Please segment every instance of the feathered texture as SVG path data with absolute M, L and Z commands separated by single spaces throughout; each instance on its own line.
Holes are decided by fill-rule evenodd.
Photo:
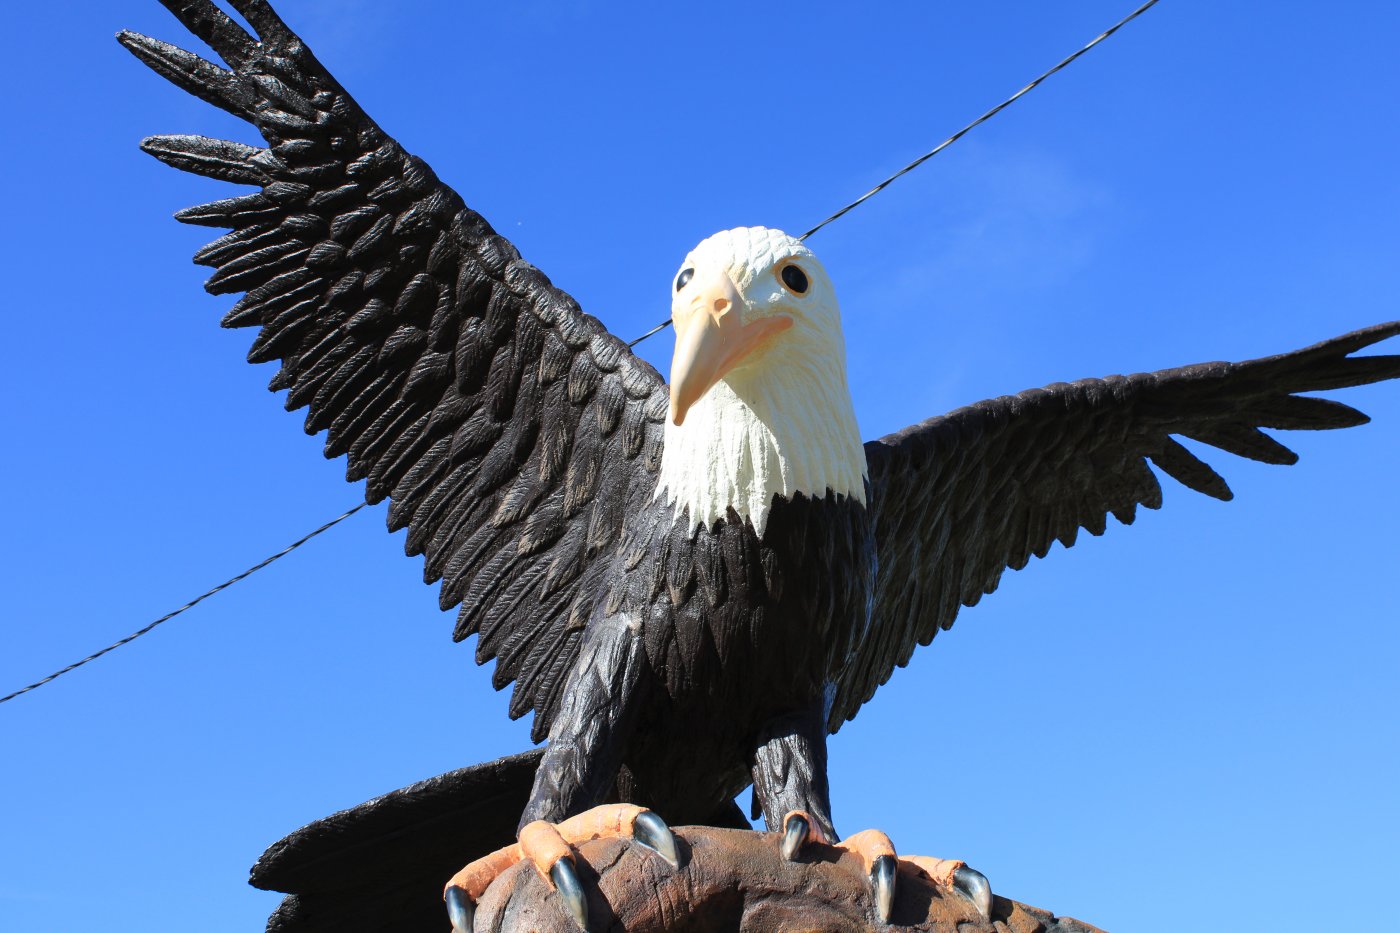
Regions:
M 290 894 L 268 921 L 268 933 L 374 933 L 433 928 L 443 926 L 442 883 L 466 861 L 512 842 L 517 816 L 525 803 L 542 753 L 536 750 L 453 771 L 401 789 L 309 824 L 270 846 L 251 870 L 251 885 Z
M 692 406 L 682 427 L 668 425 L 657 498 L 671 507 L 674 515 L 688 514 L 691 524 L 708 527 L 723 519 L 731 506 L 740 517 L 751 519 L 758 534 L 763 535 L 776 495 L 789 499 L 799 494 L 819 499 L 830 492 L 864 505 L 863 453 L 854 419 L 831 419 L 832 401 L 851 406 L 843 369 L 833 366 L 829 372 L 816 371 L 806 383 L 817 391 L 796 392 L 788 385 L 756 380 L 741 396 L 729 382 L 721 381 Z
M 258 329 L 248 359 L 281 362 L 270 386 L 306 415 L 307 432 L 326 432 L 327 456 L 347 455 L 349 479 L 365 481 L 367 502 L 390 498 L 389 526 L 408 529 L 407 551 L 425 556 L 425 580 L 441 582 L 441 606 L 461 606 L 455 637 L 479 634 L 478 659 L 496 658 L 495 685 L 516 684 L 509 712 L 536 711 L 535 736 L 546 733 L 596 601 L 638 623 L 651 676 L 665 690 L 622 757 L 634 787 L 703 818 L 747 781 L 754 735 L 776 716 L 829 700 L 828 727 L 836 729 L 921 645 L 997 586 L 1002 574 L 1061 544 L 1162 503 L 1154 467 L 1193 489 L 1224 500 L 1232 495 L 1222 477 L 1173 438 L 1187 438 L 1266 463 L 1291 463 L 1295 455 L 1260 429 L 1327 429 L 1359 424 L 1365 417 L 1343 405 L 1298 394 L 1400 377 L 1400 356 L 1350 357 L 1350 353 L 1400 332 L 1400 323 L 1378 326 L 1282 356 L 1052 386 L 950 412 L 860 449 L 846 395 L 839 331 L 829 349 L 841 423 L 828 435 L 806 430 L 758 438 L 746 423 L 735 442 L 685 451 L 721 480 L 671 509 L 655 508 L 669 396 L 659 376 L 517 254 L 514 248 L 367 117 L 263 0 L 229 0 L 258 33 L 256 39 L 208 0 L 162 0 L 230 69 L 133 32 L 119 37 L 133 54 L 176 85 L 256 126 L 266 147 L 193 136 L 152 136 L 143 148 L 174 167 L 258 190 L 181 211 L 180 221 L 230 230 L 195 256 L 215 270 L 206 287 L 215 294 L 243 292 L 223 322 Z M 752 307 L 771 311 L 780 298 L 773 263 L 790 242 L 763 232 L 764 260 L 730 276 Z M 770 428 L 800 415 L 809 394 L 755 418 Z M 736 367 L 727 388 L 744 401 L 746 377 Z
M 1400 377 L 1400 356 L 1350 356 L 1353 352 L 1400 333 L 1400 321 L 1360 330 L 1298 351 L 1241 363 L 1214 362 L 1151 373 L 1063 383 L 978 403 L 866 444 L 879 563 L 873 614 L 868 634 L 839 679 L 828 726 L 835 732 L 922 645 L 953 624 L 959 610 L 995 590 L 1005 568 L 1022 569 L 1032 556 L 1044 557 L 1055 541 L 1071 547 L 1080 528 L 1103 535 L 1110 513 L 1122 524 L 1133 523 L 1137 507 L 1160 508 L 1163 493 L 1150 464 L 1189 488 L 1226 501 L 1233 496 L 1223 477 L 1172 438 L 1175 434 L 1265 463 L 1292 464 L 1297 455 L 1259 429 L 1320 430 L 1363 425 L 1367 416 L 1341 403 L 1296 394 L 1335 389 Z
M 216 270 L 205 286 L 213 294 L 245 292 L 223 320 L 227 327 L 259 327 L 248 360 L 282 362 L 270 388 L 287 391 L 287 409 L 306 408 L 307 433 L 327 432 L 326 456 L 348 455 L 347 478 L 366 481 L 366 501 L 390 499 L 389 528 L 408 528 L 407 553 L 425 555 L 425 581 L 441 581 L 441 607 L 461 606 L 455 638 L 479 632 L 478 660 L 497 658 L 496 686 L 517 682 L 511 715 L 537 710 L 536 736 L 544 734 L 602 566 L 616 544 L 623 515 L 649 501 L 660 461 L 667 392 L 660 376 L 518 255 L 513 247 L 370 119 L 263 0 L 232 0 L 232 5 L 259 32 L 256 39 L 208 0 L 161 0 L 191 31 L 219 53 L 232 70 L 150 37 L 123 31 L 118 39 L 140 60 L 181 88 L 255 125 L 267 148 L 195 136 L 155 136 L 143 141 L 143 149 L 175 168 L 261 190 L 182 211 L 178 220 L 232 230 L 195 255 Z
M 794 325 L 725 376 L 691 406 L 682 426 L 667 422 L 658 498 L 696 525 L 708 527 L 725 518 L 731 507 L 762 536 L 776 496 L 789 500 L 800 494 L 819 501 L 829 493 L 865 504 L 865 459 L 847 380 L 845 347 L 840 312 L 834 289 L 822 264 L 801 241 L 771 228 L 747 227 L 723 231 L 698 244 L 685 258 L 682 268 L 720 267 L 734 284 L 752 318 L 781 313 L 794 318 Z M 785 260 L 798 258 L 811 284 L 800 299 L 783 288 L 776 273 Z

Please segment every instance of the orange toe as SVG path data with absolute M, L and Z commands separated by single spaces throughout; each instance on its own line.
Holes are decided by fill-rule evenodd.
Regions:
M 804 846 L 813 843 L 831 844 L 808 812 L 801 810 L 792 810 L 785 815 L 782 822 L 782 840 L 780 846 L 783 857 L 789 861 L 793 861 Z
M 960 860 L 952 860 L 940 859 L 924 856 L 907 856 L 900 860 L 916 867 L 936 883 L 945 886 L 952 886 L 954 873 L 957 869 L 965 867 L 966 863 Z
M 510 844 L 470 863 L 454 875 L 445 886 L 444 897 L 447 889 L 455 887 L 463 889 L 474 904 L 478 900 L 493 880 L 525 857 L 520 844 Z
M 888 835 L 876 829 L 868 829 L 850 836 L 837 846 L 851 852 L 860 857 L 867 871 L 871 869 L 877 859 L 884 856 L 896 858 L 897 854 L 893 844 Z
M 632 837 L 639 817 L 651 812 L 642 807 L 630 804 L 610 804 L 596 807 L 555 824 L 544 821 L 533 821 L 520 830 L 517 843 L 502 848 L 470 863 L 452 877 L 445 888 L 462 888 L 475 904 L 495 878 L 522 860 L 528 859 L 542 877 L 553 887 L 552 869 L 562 858 L 574 862 L 574 846 L 596 839 L 624 836 Z M 659 844 L 668 861 L 675 862 L 674 841 L 668 851 L 663 838 Z M 656 830 L 652 829 L 643 843 L 657 849 Z M 654 818 L 646 821 L 649 829 L 658 824 L 664 829 L 664 824 Z M 669 837 L 669 829 L 663 833 Z

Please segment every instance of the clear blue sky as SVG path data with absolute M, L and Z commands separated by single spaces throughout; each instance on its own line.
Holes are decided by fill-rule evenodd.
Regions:
M 887 827 L 904 851 L 968 859 L 1003 893 L 1116 930 L 1374 928 L 1377 896 L 1394 891 L 1400 823 L 1400 611 L 1396 585 L 1400 384 L 1344 393 L 1375 422 L 1350 432 L 1285 437 L 1303 460 L 1289 469 L 1209 456 L 1238 494 L 1224 505 L 1171 485 L 1164 509 L 1033 564 L 917 656 L 832 743 L 832 789 L 839 828 Z M 1400 315 L 1400 184 L 1397 180 L 1400 9 L 1386 2 L 1235 4 L 1169 0 L 916 174 L 813 239 L 843 298 L 858 415 L 869 438 L 968 402 L 1052 381 L 1275 353 Z M 670 276 L 687 249 L 714 230 L 747 223 L 804 229 L 1118 19 L 1133 1 L 853 4 L 457 3 L 284 0 L 278 6 L 370 113 L 595 315 L 628 338 L 666 315 Z M 231 299 L 205 296 L 189 256 L 209 235 L 168 215 L 232 189 L 168 170 L 136 150 L 138 138 L 157 131 L 249 135 L 238 123 L 151 75 L 111 39 L 119 27 L 193 43 L 154 0 L 20 5 L 6 15 L 3 277 L 7 339 L 0 480 L 8 491 L 1 694 L 135 629 L 347 508 L 359 494 L 264 388 L 273 371 L 241 361 L 252 335 L 215 326 Z M 306 821 L 438 772 L 525 748 L 529 739 L 450 628 L 377 508 L 132 646 L 0 709 L 0 929 L 31 931 L 259 930 L 278 897 L 246 887 L 246 870 L 266 844 Z M 1194 884 L 1188 902 L 1213 922 L 1183 921 L 1173 900 Z M 664 371 L 670 336 L 644 347 Z

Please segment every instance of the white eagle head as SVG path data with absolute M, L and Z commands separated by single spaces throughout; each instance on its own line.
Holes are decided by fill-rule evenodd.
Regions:
M 844 384 L 845 354 L 837 299 L 823 265 L 802 242 L 781 232 L 761 226 L 722 231 L 704 240 L 687 255 L 673 282 L 672 319 L 677 333 L 672 369 L 670 414 L 673 425 L 681 426 L 691 406 L 722 379 L 736 388 L 752 381 L 793 380 L 789 367 L 819 363 L 824 375 L 831 371 L 833 362 Z
M 828 275 L 817 257 L 800 240 L 764 226 L 727 230 L 703 240 L 686 257 L 672 283 L 672 318 L 677 336 L 671 376 L 671 398 L 658 494 L 689 510 L 691 523 L 708 525 L 733 509 L 762 532 L 774 495 L 822 497 L 829 492 L 864 500 L 865 458 L 850 398 L 839 306 Z

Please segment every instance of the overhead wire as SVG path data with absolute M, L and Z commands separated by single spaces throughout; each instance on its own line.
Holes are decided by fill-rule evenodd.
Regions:
M 990 109 L 960 129 L 929 151 L 920 156 L 859 197 L 802 234 L 798 239 L 804 240 L 883 190 L 896 180 L 924 163 L 981 124 L 987 121 L 1080 57 L 1156 4 L 1160 0 L 1148 0 L 1140 6 L 1078 50 L 1065 58 L 1005 100 Z
M 916 169 L 981 124 L 993 117 L 1155 5 L 1160 0 L 1147 0 L 1143 4 L 1076 51 L 1037 77 L 1012 95 L 967 124 L 937 145 L 885 179 L 861 196 L 843 207 L 802 234 L 798 239 L 804 240 L 865 202 L 904 175 Z M 124 638 L 42 679 L 0 698 L 3 703 L 36 689 L 138 638 L 210 597 L 269 565 L 364 508 L 366 503 L 362 502 L 276 553 Z M 669 326 L 673 322 L 668 318 L 626 345 L 631 348 Z
M 981 124 L 987 121 L 1080 57 L 1156 4 L 1160 0 L 1148 0 L 1076 51 L 1059 62 L 1003 101 L 980 115 L 934 147 L 885 179 L 861 196 L 840 209 L 805 232 L 798 239 L 803 241 L 883 190 L 896 180 L 929 160 Z M 669 326 L 673 322 L 668 318 L 626 345 L 631 348 Z
M 179 607 L 120 640 L 31 684 L 0 698 L 0 703 L 7 702 L 46 684 L 146 634 L 165 622 L 192 608 L 199 603 L 262 569 L 348 518 L 365 507 L 366 503 L 361 502 L 334 519 L 324 524 L 286 547 Z

